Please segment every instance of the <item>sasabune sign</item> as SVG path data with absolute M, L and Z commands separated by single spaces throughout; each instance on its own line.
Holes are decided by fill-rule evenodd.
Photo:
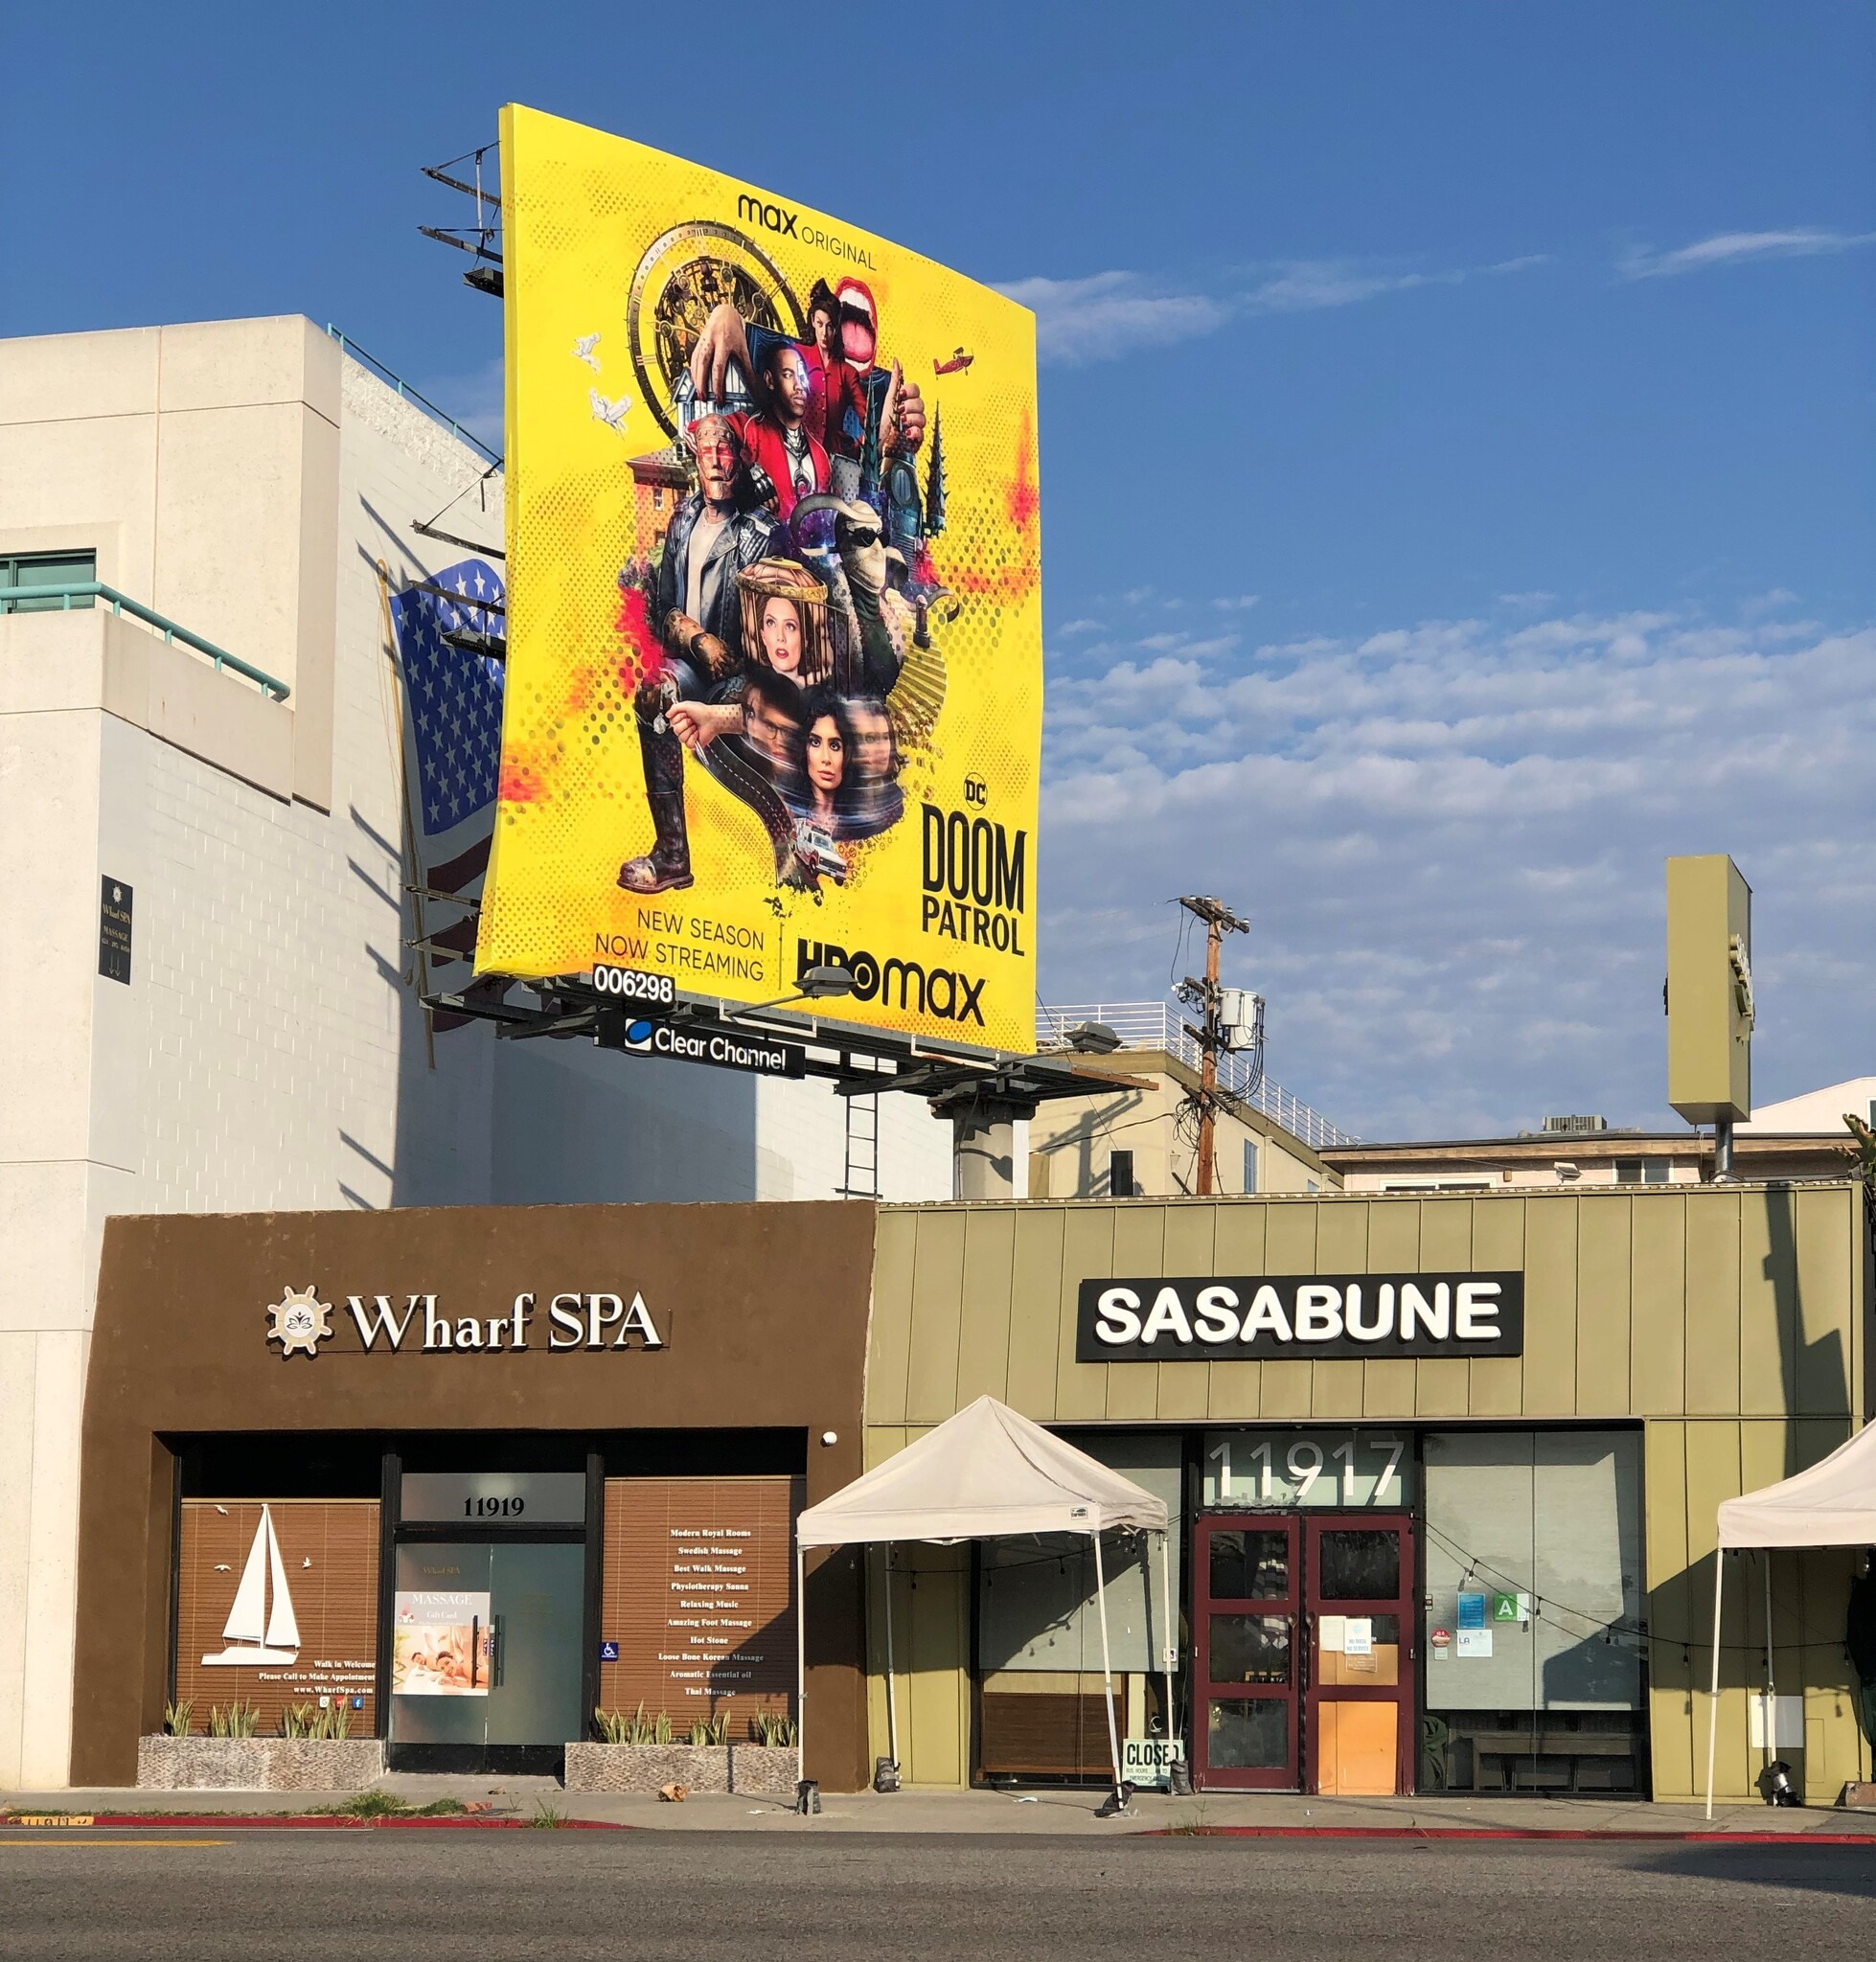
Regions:
M 1037 820 L 1042 668 L 1034 316 L 1010 299 L 881 238 L 707 168 L 516 105 L 503 111 L 501 152 L 507 399 L 508 657 L 497 821 L 480 916 L 477 972 L 553 978 L 621 965 L 695 994 L 756 1003 L 785 994 L 812 965 L 849 966 L 856 985 L 833 1012 L 857 1023 L 1029 1052 L 1034 1047 Z
M 1085 1280 L 1080 1287 L 1076 1355 L 1080 1361 L 1141 1361 L 1361 1357 L 1465 1357 L 1521 1355 L 1523 1343 L 1523 1274 L 1511 1271 L 1487 1272 Z

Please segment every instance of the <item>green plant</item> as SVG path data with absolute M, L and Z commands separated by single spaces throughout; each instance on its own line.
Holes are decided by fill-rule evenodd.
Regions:
M 415 1810 L 412 1816 L 424 1817 L 455 1816 L 467 1814 L 469 1809 L 463 1801 L 450 1797 L 445 1797 L 431 1802 Z
M 537 1800 L 534 1814 L 526 1823 L 532 1828 L 562 1828 L 566 1822 L 566 1814 L 543 1800 Z
M 309 1739 L 314 1733 L 313 1727 L 318 1715 L 314 1704 L 286 1705 L 282 1715 L 282 1735 L 288 1740 Z
M 687 1742 L 694 1747 L 726 1746 L 728 1742 L 729 1719 L 725 1716 L 715 1716 L 694 1720 L 687 1734 Z
M 751 1721 L 751 1736 L 758 1745 L 768 1747 L 785 1747 L 794 1745 L 799 1738 L 794 1719 L 781 1713 L 761 1713 Z
M 250 1703 L 238 1701 L 226 1707 L 211 1706 L 209 1714 L 209 1737 L 220 1739 L 248 1739 L 257 1736 L 260 1715 L 258 1707 Z
M 594 1722 L 601 1741 L 608 1745 L 624 1745 L 632 1741 L 629 1735 L 632 1721 L 619 1711 L 597 1706 L 594 1711 Z
M 194 1706 L 194 1700 L 181 1700 L 166 1703 L 163 1722 L 164 1734 L 172 1737 L 185 1737 L 190 1734 Z
M 348 1737 L 352 1713 L 343 1697 L 334 1697 L 326 1709 L 320 1712 L 309 1735 L 323 1741 L 343 1741 Z
M 410 1814 L 412 1808 L 405 1799 L 373 1787 L 335 1805 L 312 1809 L 314 1815 L 336 1816 L 369 1819 Z
M 661 1709 L 652 1727 L 652 1734 L 650 1740 L 653 1745 L 661 1746 L 668 1745 L 673 1742 L 674 1728 L 669 1715 Z

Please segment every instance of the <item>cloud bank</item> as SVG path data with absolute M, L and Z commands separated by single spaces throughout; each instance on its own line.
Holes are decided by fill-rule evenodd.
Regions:
M 1619 270 L 1629 279 L 1670 277 L 1749 262 L 1840 253 L 1876 242 L 1876 233 L 1847 234 L 1820 228 L 1806 227 L 1776 231 L 1721 233 L 1665 253 L 1638 247 L 1622 260 Z
M 1756 891 L 1755 963 L 1762 1007 L 1756 1073 L 1762 1101 L 1869 1069 L 1876 1038 L 1867 977 L 1876 955 L 1876 788 L 1867 764 L 1876 737 L 1876 627 L 1834 632 L 1749 610 L 1737 626 L 1655 613 L 1422 623 L 1356 642 L 1328 639 L 1248 647 L 1236 636 L 1158 631 L 1163 615 L 1079 636 L 1051 660 L 1043 807 L 1043 994 L 1059 1001 L 1159 996 L 1177 931 L 1165 903 L 1177 889 L 1219 892 L 1252 919 L 1249 941 L 1232 941 L 1229 976 L 1270 996 L 1270 1073 L 1341 1125 L 1368 1136 L 1468 1136 L 1532 1129 L 1550 1111 L 1600 1110 L 1613 1123 L 1677 1123 L 1664 1104 L 1662 858 L 1672 853 L 1732 851 Z

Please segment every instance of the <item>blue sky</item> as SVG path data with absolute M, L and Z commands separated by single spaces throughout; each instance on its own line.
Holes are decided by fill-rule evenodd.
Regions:
M 1298 5 L 921 9 L 864 17 L 766 8 L 136 9 L 0 14 L 0 168 L 10 188 L 0 334 L 295 309 L 331 321 L 463 414 L 490 411 L 500 317 L 413 228 L 455 216 L 416 170 L 482 141 L 510 97 L 699 157 L 1019 292 L 1040 313 L 1050 711 L 1044 767 L 1042 992 L 1052 1000 L 1154 996 L 1174 951 L 1169 878 L 1221 893 L 1252 918 L 1230 974 L 1270 996 L 1270 1073 L 1347 1127 L 1376 1136 L 1516 1129 L 1560 1108 L 1662 1121 L 1660 857 L 1729 848 L 1757 890 L 1761 1099 L 1870 1070 L 1876 644 L 1871 323 L 1876 317 L 1876 17 L 1866 6 Z

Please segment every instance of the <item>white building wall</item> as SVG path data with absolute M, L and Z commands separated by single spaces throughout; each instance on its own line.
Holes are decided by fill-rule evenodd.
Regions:
M 10 895 L 0 979 L 15 1008 L 0 1055 L 0 1789 L 59 1786 L 69 1764 L 80 1427 L 99 1244 L 107 1214 L 446 1203 L 827 1197 L 841 1183 L 845 1112 L 830 1090 L 598 1052 L 589 1042 L 496 1042 L 486 1025 L 438 1034 L 433 1066 L 408 974 L 396 699 L 377 569 L 382 559 L 395 588 L 467 555 L 411 531 L 453 500 L 446 530 L 499 540 L 502 487 L 481 458 L 352 362 L 305 320 L 283 319 L 0 343 L 0 551 L 96 550 L 101 577 L 291 684 L 286 707 L 103 613 L 0 618 L 0 889 Z M 916 1099 L 885 1099 L 881 1114 L 881 1188 L 888 1198 L 949 1197 L 949 1133 Z M 134 890 L 134 966 L 128 987 L 97 975 L 99 879 L 106 873 Z

